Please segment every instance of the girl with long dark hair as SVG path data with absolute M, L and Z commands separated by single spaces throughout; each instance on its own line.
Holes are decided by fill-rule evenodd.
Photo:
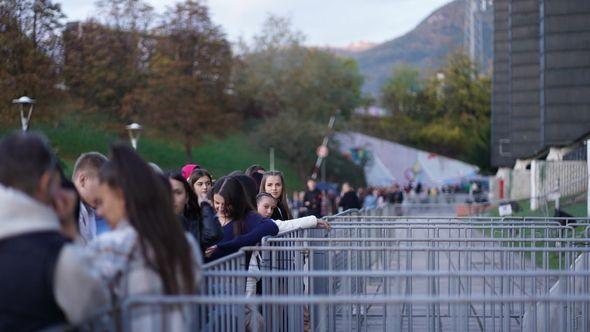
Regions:
M 200 254 L 193 239 L 185 233 L 173 210 L 172 198 L 166 182 L 159 178 L 148 164 L 129 146 L 119 144 L 111 147 L 110 160 L 99 170 L 99 196 L 98 213 L 105 218 L 113 230 L 100 236 L 90 244 L 90 249 L 94 251 L 95 265 L 108 286 L 115 301 L 134 295 L 159 294 L 174 295 L 194 293 L 196 288 L 197 258 Z M 187 328 L 182 312 L 178 308 L 174 310 L 164 310 L 157 312 L 137 310 L 131 319 L 132 330 L 144 330 L 154 326 L 166 326 L 167 331 Z
M 208 201 L 208 193 L 212 186 L 213 180 L 211 174 L 207 170 L 200 168 L 195 168 L 191 173 L 187 181 L 194 192 L 196 196 L 198 204 L 204 201 Z
M 244 190 L 242 185 L 236 177 L 228 176 L 217 180 L 209 195 L 209 199 L 213 201 L 218 220 L 223 229 L 224 237 L 222 241 L 216 245 L 207 249 L 206 254 L 208 260 L 214 260 L 225 256 L 237 251 L 244 246 L 252 246 L 258 243 L 266 236 L 275 236 L 278 232 L 278 227 L 271 219 L 265 218 L 256 213 Z
M 289 207 L 288 200 L 286 194 L 287 191 L 285 185 L 284 177 L 282 172 L 276 171 L 268 171 L 264 173 L 261 182 L 260 189 L 260 193 L 265 192 L 271 194 L 277 201 L 277 205 L 271 217 L 272 219 L 277 220 L 286 220 L 293 219 L 292 214 Z
M 193 235 L 203 251 L 207 248 L 219 242 L 223 237 L 223 231 L 220 225 L 215 219 L 215 212 L 210 204 L 208 200 L 202 200 L 200 204 L 195 193 L 191 188 L 190 184 L 186 181 L 180 172 L 173 172 L 168 175 L 168 179 L 172 190 L 174 212 L 181 220 L 185 230 Z

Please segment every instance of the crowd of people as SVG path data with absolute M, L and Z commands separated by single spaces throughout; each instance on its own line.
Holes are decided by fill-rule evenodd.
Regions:
M 406 194 L 396 183 L 388 188 L 360 188 L 356 190 L 349 182 L 344 182 L 337 190 L 330 188 L 320 191 L 317 187 L 317 182 L 311 179 L 307 181 L 307 190 L 303 192 L 294 191 L 290 203 L 294 217 L 312 214 L 318 217 L 336 214 L 351 209 L 359 209 L 363 208 L 367 209 L 383 207 L 389 204 L 394 204 L 398 205 L 403 203 Z
M 134 295 L 167 295 L 196 294 L 201 264 L 232 254 L 247 246 L 255 246 L 265 237 L 300 228 L 331 228 L 326 221 L 318 219 L 322 214 L 322 194 L 311 179 L 299 205 L 293 211 L 287 198 L 287 190 L 282 172 L 268 171 L 257 165 L 216 178 L 200 165 L 190 164 L 165 174 L 156 164 L 145 161 L 127 144 L 112 144 L 109 157 L 97 152 L 84 153 L 76 160 L 71 179 L 67 178 L 46 139 L 41 134 L 17 132 L 6 136 L 0 142 L 0 289 L 0 331 L 30 331 L 67 323 L 78 324 L 89 318 L 95 312 Z M 140 312 L 138 317 L 132 317 L 134 330 L 142 330 L 159 319 L 152 311 L 147 318 Z M 166 319 L 166 330 L 183 330 L 182 321 Z M 358 204 L 358 197 L 343 196 L 342 204 Z M 243 266 L 256 267 L 251 256 Z M 297 219 L 293 218 L 292 212 L 296 211 Z
M 392 204 L 401 214 L 401 205 L 405 203 L 410 205 L 431 204 L 449 204 L 462 203 L 457 201 L 457 197 L 462 194 L 466 197 L 464 203 L 485 203 L 487 194 L 482 190 L 481 185 L 476 182 L 470 182 L 465 187 L 458 184 L 426 187 L 420 181 L 410 181 L 402 187 L 396 181 L 390 187 L 371 187 L 354 189 L 348 181 L 343 183 L 337 188 L 327 187 L 321 191 L 316 188 L 317 183 L 313 180 L 308 180 L 307 191 L 294 191 L 290 203 L 294 217 L 309 213 L 310 207 L 314 207 L 312 213 L 318 217 L 335 214 L 350 209 L 367 209 L 382 208 Z

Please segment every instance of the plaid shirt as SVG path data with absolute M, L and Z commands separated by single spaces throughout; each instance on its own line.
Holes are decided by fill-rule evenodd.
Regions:
M 96 216 L 95 212 L 92 208 L 81 202 L 80 203 L 80 209 L 79 220 L 78 220 L 80 236 L 79 239 L 81 244 L 85 245 L 91 242 L 96 236 Z
M 95 259 L 95 266 L 111 293 L 113 305 L 118 305 L 122 299 L 133 296 L 144 295 L 159 295 L 164 294 L 164 288 L 161 280 L 156 271 L 149 267 L 141 252 L 137 232 L 127 221 L 123 221 L 112 231 L 101 235 L 89 244 L 89 249 L 93 251 Z M 136 331 L 169 331 L 187 330 L 190 323 L 185 308 L 176 307 L 170 308 L 163 308 L 156 306 L 135 307 L 129 314 L 130 322 L 123 322 L 130 324 L 131 330 Z M 187 234 L 187 239 L 192 249 L 195 260 L 195 276 L 197 272 L 196 268 L 200 262 L 198 258 L 199 252 L 195 243 L 191 236 Z

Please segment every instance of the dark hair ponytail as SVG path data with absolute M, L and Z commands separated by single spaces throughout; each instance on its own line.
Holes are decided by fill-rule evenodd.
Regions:
M 245 229 L 243 224 L 247 213 L 253 210 L 251 203 L 242 185 L 237 178 L 230 176 L 226 176 L 217 180 L 211 191 L 209 193 L 209 199 L 214 202 L 214 195 L 217 194 L 224 198 L 225 210 L 224 212 L 234 223 L 233 227 L 235 236 L 242 235 Z
M 175 294 L 192 293 L 195 289 L 194 263 L 190 246 L 185 236 L 182 226 L 174 214 L 172 207 L 172 198 L 165 187 L 165 183 L 157 177 L 153 170 L 131 147 L 121 144 L 112 145 L 110 160 L 101 168 L 99 176 L 101 181 L 113 188 L 117 188 L 123 191 L 128 219 L 130 224 L 137 231 L 141 251 L 148 265 L 159 274 L 166 294 Z M 176 277 L 179 272 L 181 278 Z

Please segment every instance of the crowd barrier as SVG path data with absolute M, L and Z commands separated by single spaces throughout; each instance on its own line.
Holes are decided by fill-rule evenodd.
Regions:
M 366 209 L 365 214 L 378 214 L 394 216 L 461 216 L 465 217 L 482 215 L 490 211 L 492 205 L 488 203 L 414 203 L 408 203 L 404 202 L 403 204 L 391 204 L 384 207 L 372 209 Z
M 265 238 L 260 246 L 243 248 L 238 252 L 203 266 L 200 273 L 199 294 L 192 296 L 149 296 L 129 298 L 120 305 L 115 314 L 111 312 L 101 315 L 84 326 L 86 330 L 146 330 L 160 331 L 174 329 L 199 331 L 590 331 L 590 251 L 587 219 L 529 218 L 484 218 L 398 217 L 385 215 L 381 212 L 352 210 L 326 218 L 332 225 L 331 230 L 319 229 L 295 230 L 275 237 Z M 246 293 L 248 280 L 256 284 L 257 294 Z
M 500 331 L 588 331 L 588 315 L 589 302 L 587 294 L 532 296 L 502 296 L 489 294 L 468 297 L 420 296 L 353 297 L 349 296 L 278 296 L 274 295 L 254 297 L 234 296 L 147 296 L 130 298 L 123 302 L 120 314 L 121 329 L 135 331 L 133 318 L 137 316 L 137 311 L 150 312 L 152 316 L 180 308 L 187 314 L 179 320 L 192 331 L 246 331 L 246 325 L 249 320 L 248 306 L 262 307 L 263 321 L 249 330 L 286 331 Z M 179 325 L 168 315 L 166 319 L 158 321 L 145 331 L 161 331 L 163 326 Z M 85 328 L 99 330 L 107 325 L 94 324 Z M 275 312 L 286 312 L 287 316 L 278 316 Z

